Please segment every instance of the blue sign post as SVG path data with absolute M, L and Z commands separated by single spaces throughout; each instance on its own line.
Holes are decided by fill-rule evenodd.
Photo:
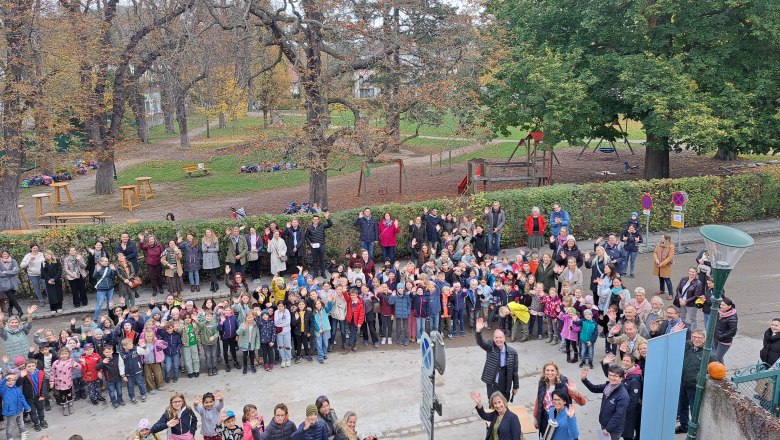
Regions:
M 648 352 L 643 386 L 642 407 L 641 419 L 651 423 L 643 423 L 641 427 L 641 437 L 646 439 L 671 440 L 675 438 L 675 430 L 681 382 L 681 374 L 685 349 L 686 331 L 680 331 L 657 337 L 648 340 Z

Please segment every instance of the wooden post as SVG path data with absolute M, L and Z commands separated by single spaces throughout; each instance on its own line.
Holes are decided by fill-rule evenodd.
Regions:
M 452 147 L 450 144 L 448 148 L 449 156 L 449 160 L 448 158 L 449 166 L 449 171 L 452 171 Z
M 400 158 L 397 162 L 397 163 L 399 167 L 399 195 L 402 195 L 402 191 L 403 171 L 403 162 Z
M 439 161 L 439 165 L 440 171 L 439 169 L 439 174 L 442 174 L 443 170 L 442 171 L 443 153 L 443 149 L 440 149 Z
M 359 179 L 358 192 L 358 196 L 362 196 L 361 195 L 363 188 L 363 177 L 365 165 L 365 163 L 364 162 L 361 166 Z
M 429 156 L 430 167 L 429 176 L 432 176 L 433 174 L 433 159 L 432 152 Z

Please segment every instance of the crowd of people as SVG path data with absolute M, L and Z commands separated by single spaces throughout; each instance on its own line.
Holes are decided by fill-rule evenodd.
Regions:
M 0 304 L 9 317 L 0 314 L 0 337 L 5 341 L 4 378 L 17 406 L 2 405 L 9 439 L 14 428 L 24 433 L 26 418 L 36 431 L 45 429 L 51 395 L 65 417 L 73 413 L 75 399 L 100 405 L 106 392 L 114 409 L 125 405 L 124 392 L 134 404 L 178 381 L 181 373 L 192 379 L 238 371 L 248 375 L 309 361 L 324 364 L 335 351 L 347 356 L 364 347 L 418 343 L 424 331 L 438 331 L 451 340 L 472 332 L 488 355 L 482 377 L 493 413 L 485 413 L 478 393 L 471 393 L 479 414 L 490 422 L 487 439 L 516 439 L 520 421 L 505 413 L 519 386 L 517 352 L 507 344 L 543 339 L 566 355 L 566 361 L 582 366 L 582 384 L 592 392 L 604 394 L 599 420 L 605 438 L 637 439 L 640 427 L 642 377 L 649 338 L 675 331 L 688 331 L 677 432 L 685 432 L 700 361 L 713 286 L 706 252 L 701 253 L 673 292 L 670 287 L 675 244 L 665 235 L 652 253 L 654 273 L 659 279 L 659 289 L 652 298 L 641 286 L 630 291 L 624 280 L 633 278 L 638 245 L 644 241 L 637 213 L 632 213 L 619 232 L 596 240 L 593 249 L 581 250 L 571 232 L 572 218 L 557 204 L 548 219 L 536 207 L 522 222 L 529 238 L 528 247 L 513 257 L 500 257 L 502 229 L 509 219 L 497 201 L 476 220 L 426 208 L 408 223 L 410 259 L 404 263 L 395 258 L 402 221 L 386 213 L 378 220 L 368 207 L 354 220 L 360 251 L 346 250 L 342 259 L 325 260 L 326 230 L 333 225 L 327 210 L 315 215 L 307 226 L 294 217 L 288 224 L 226 228 L 222 237 L 213 230 L 193 231 L 166 241 L 149 233 L 139 234 L 137 242 L 125 233 L 111 251 L 99 241 L 84 254 L 72 247 L 63 259 L 33 243 L 19 265 L 7 250 L 0 251 Z M 165 412 L 156 423 L 141 419 L 133 439 L 149 440 L 165 430 L 176 439 L 193 439 L 197 429 L 207 440 L 265 438 L 358 439 L 353 411 L 338 420 L 326 397 L 320 396 L 297 427 L 289 420 L 287 405 L 277 404 L 272 421 L 266 425 L 253 405 L 245 405 L 239 415 L 225 405 L 220 391 L 197 398 L 190 407 L 182 394 L 174 393 Z M 555 361 L 544 364 L 533 414 L 536 426 L 543 434 L 552 420 L 558 421 L 554 440 L 579 437 L 574 405 L 586 401 L 572 380 L 562 376 Z M 61 330 L 39 328 L 33 334 L 34 346 L 28 340 L 36 305 L 23 312 L 16 297 L 20 271 L 25 269 L 42 307 L 44 291 L 52 311 L 62 311 L 62 276 L 68 281 L 75 306 L 88 305 L 87 287 L 96 289 L 96 310 Z M 737 331 L 735 303 L 726 297 L 716 314 L 715 357 L 722 361 Z M 219 290 L 218 272 L 223 272 L 229 295 L 225 298 L 208 298 L 199 305 L 183 299 L 184 273 L 191 292 L 200 291 L 201 273 L 207 273 L 212 293 Z M 780 356 L 780 324 L 777 320 L 768 331 L 762 356 L 768 362 Z M 600 385 L 591 383 L 587 376 L 597 360 L 608 380 Z M 137 288 L 147 282 L 153 293 L 148 304 L 139 304 Z M 144 258 L 148 280 L 140 281 L 138 259 Z M 492 340 L 482 340 L 482 329 L 494 330 Z M 270 284 L 260 283 L 264 273 L 272 275 Z

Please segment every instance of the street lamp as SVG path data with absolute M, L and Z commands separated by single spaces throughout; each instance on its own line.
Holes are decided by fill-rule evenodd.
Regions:
M 706 339 L 703 351 L 702 361 L 698 375 L 694 403 L 691 412 L 687 440 L 696 440 L 699 424 L 699 416 L 706 380 L 706 375 L 711 353 L 719 308 L 722 300 L 723 287 L 730 273 L 744 253 L 754 244 L 753 238 L 744 232 L 731 227 L 720 225 L 705 225 L 700 228 L 700 232 L 704 239 L 707 252 L 711 263 L 714 286 L 711 300 L 712 304 L 711 309 L 715 312 L 715 317 L 709 321 L 706 331 Z

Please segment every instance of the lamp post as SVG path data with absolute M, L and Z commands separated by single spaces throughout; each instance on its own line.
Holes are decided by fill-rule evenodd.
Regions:
M 716 316 L 710 319 L 706 333 L 706 338 L 702 360 L 697 380 L 695 399 L 691 411 L 687 440 L 696 440 L 699 426 L 699 417 L 706 380 L 707 369 L 711 354 L 718 313 L 722 299 L 723 288 L 730 273 L 747 249 L 754 244 L 754 239 L 744 232 L 731 227 L 720 225 L 705 225 L 700 228 L 700 232 L 704 239 L 707 252 L 711 263 L 714 286 L 711 300 L 712 304 L 711 310 L 715 312 Z

